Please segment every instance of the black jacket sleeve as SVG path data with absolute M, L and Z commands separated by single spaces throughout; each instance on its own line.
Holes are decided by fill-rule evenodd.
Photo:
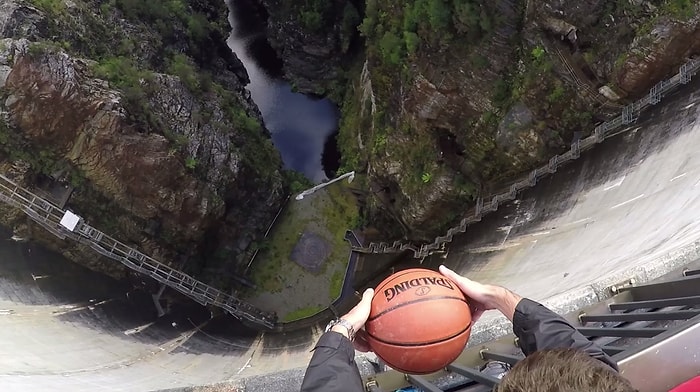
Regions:
M 522 299 L 516 307 L 513 322 L 513 329 L 515 334 L 519 339 L 519 345 L 526 356 L 540 350 L 559 348 L 574 348 L 584 351 L 590 356 L 605 363 L 618 371 L 617 364 L 597 345 L 578 332 L 573 326 L 562 317 L 540 304 L 528 299 Z
M 313 356 L 306 371 L 301 389 L 302 392 L 360 392 L 364 391 L 360 374 L 354 360 L 354 348 L 351 341 L 341 334 L 334 332 L 326 332 L 319 340 L 315 347 Z

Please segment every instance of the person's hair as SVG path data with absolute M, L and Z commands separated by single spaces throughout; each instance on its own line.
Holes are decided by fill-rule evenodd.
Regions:
M 628 381 L 606 364 L 591 357 L 581 350 L 569 349 L 561 349 L 543 350 L 534 353 L 518 363 L 506 374 L 499 385 L 495 388 L 493 392 L 638 392 Z

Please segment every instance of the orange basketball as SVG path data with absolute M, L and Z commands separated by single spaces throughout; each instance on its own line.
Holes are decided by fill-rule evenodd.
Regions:
M 368 335 L 368 342 L 373 351 L 391 367 L 402 372 L 414 374 L 424 374 L 434 372 L 443 368 L 457 358 L 463 350 L 470 336 L 471 324 L 471 312 L 464 295 L 454 282 L 437 272 L 425 269 L 408 269 L 396 273 L 381 282 L 375 290 L 370 315 L 365 327 Z

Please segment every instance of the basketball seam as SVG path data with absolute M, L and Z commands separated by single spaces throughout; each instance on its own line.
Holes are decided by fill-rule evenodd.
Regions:
M 459 336 L 464 333 L 471 328 L 471 322 L 466 327 L 457 333 L 447 337 L 432 341 L 416 343 L 403 343 L 393 342 L 381 339 L 368 332 L 367 332 L 369 336 L 376 340 L 385 344 L 402 347 L 413 347 L 424 346 L 434 344 L 441 343 Z
M 382 311 L 378 314 L 369 318 L 367 322 L 373 321 L 385 314 L 401 307 L 409 305 L 415 303 L 428 301 L 432 300 L 447 299 L 453 299 L 461 301 L 468 305 L 467 301 L 463 298 L 452 296 L 433 296 L 429 297 L 415 299 L 410 301 L 395 305 L 390 308 L 386 309 Z

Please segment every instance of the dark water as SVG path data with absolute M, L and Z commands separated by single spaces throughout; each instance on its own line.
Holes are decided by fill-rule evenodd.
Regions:
M 273 142 L 281 154 L 285 167 L 299 171 L 314 182 L 319 183 L 333 176 L 339 165 L 339 155 L 335 141 L 335 136 L 338 126 L 339 113 L 335 105 L 327 99 L 320 99 L 293 92 L 290 84 L 280 79 L 281 71 L 281 63 L 267 43 L 260 31 L 261 26 L 250 21 L 257 17 L 240 2 L 234 0 L 234 4 L 230 4 L 231 13 L 230 20 L 234 31 L 227 42 L 247 69 L 251 82 L 247 87 L 261 112 L 266 126 L 271 133 Z

